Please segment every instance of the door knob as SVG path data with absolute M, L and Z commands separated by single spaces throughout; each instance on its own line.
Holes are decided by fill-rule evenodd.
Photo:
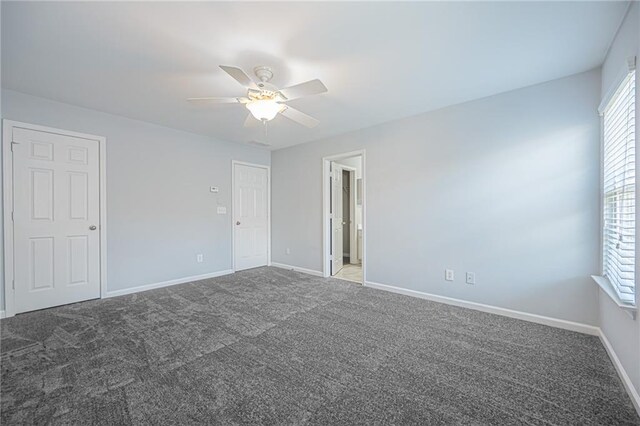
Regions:
M 94 225 L 91 225 L 89 228 L 89 230 L 93 230 L 92 231 L 97 229 L 98 228 Z
M 237 220 L 236 225 L 240 225 L 241 223 L 242 222 L 238 221 Z

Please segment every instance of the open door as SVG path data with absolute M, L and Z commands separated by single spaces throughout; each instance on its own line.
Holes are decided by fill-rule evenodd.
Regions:
M 331 213 L 332 235 L 332 244 L 331 248 L 332 260 L 332 268 L 331 275 L 338 273 L 343 267 L 343 212 L 342 177 L 343 171 L 342 167 L 332 162 L 331 167 Z

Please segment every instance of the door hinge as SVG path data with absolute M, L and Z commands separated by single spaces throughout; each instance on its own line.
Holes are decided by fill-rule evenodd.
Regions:
M 12 280 L 12 289 L 16 290 L 15 289 L 15 280 Z
M 14 219 L 14 211 L 11 211 L 11 220 L 13 223 Z

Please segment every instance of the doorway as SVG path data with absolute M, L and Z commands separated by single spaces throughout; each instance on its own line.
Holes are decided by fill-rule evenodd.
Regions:
M 5 276 L 5 303 L 7 316 L 101 297 L 106 280 L 106 267 L 105 138 L 5 120 L 3 128 L 4 182 Z
M 270 208 L 270 168 L 266 166 L 233 161 L 232 166 L 233 190 L 233 248 L 234 270 L 238 271 L 263 266 L 270 265 L 270 220 L 269 216 Z
M 364 240 L 365 226 L 364 210 L 364 150 L 330 157 L 324 157 L 323 162 L 324 171 L 323 176 L 324 246 L 324 276 L 337 278 L 360 283 L 365 283 L 364 274 Z

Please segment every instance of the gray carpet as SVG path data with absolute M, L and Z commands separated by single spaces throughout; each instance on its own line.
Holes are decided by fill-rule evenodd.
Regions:
M 599 340 L 595 337 L 366 288 L 336 279 L 324 279 L 273 268 L 261 268 L 231 275 L 117 298 L 80 303 L 16 316 L 1 322 L 1 424 L 333 424 L 640 424 L 639 419 Z

